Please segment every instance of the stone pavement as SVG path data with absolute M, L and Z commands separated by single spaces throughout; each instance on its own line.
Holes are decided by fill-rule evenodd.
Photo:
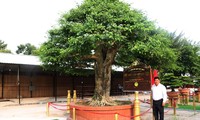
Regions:
M 55 109 L 51 107 L 49 116 L 46 115 L 46 103 L 55 101 L 55 98 L 47 97 L 43 98 L 25 98 L 21 99 L 21 105 L 17 104 L 19 103 L 18 99 L 2 100 L 0 98 L 0 120 L 67 120 L 65 119 L 69 116 L 68 115 L 65 111 Z M 200 118 L 200 111 L 187 110 L 183 110 L 177 109 L 176 112 L 176 116 L 173 115 L 173 111 L 174 112 L 172 108 L 165 108 L 165 120 L 199 120 Z M 141 101 L 140 103 L 141 109 L 140 107 L 141 113 L 141 120 L 152 120 L 152 109 L 151 109 L 149 104 Z M 134 101 L 134 96 L 135 95 L 131 94 L 129 95 L 117 96 L 113 96 L 113 99 L 122 100 L 127 100 Z M 58 99 L 57 97 L 58 104 L 66 104 L 67 97 L 59 97 Z M 139 94 L 139 99 L 141 100 L 145 100 L 149 99 L 149 95 L 147 94 Z M 91 99 L 89 98 L 84 98 L 87 99 Z

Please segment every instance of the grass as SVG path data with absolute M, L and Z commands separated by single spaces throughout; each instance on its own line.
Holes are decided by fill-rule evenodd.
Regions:
M 194 110 L 194 106 L 192 105 L 186 105 L 178 104 L 178 108 L 177 109 L 191 110 Z M 195 110 L 200 110 L 200 105 L 197 105 L 196 103 Z M 165 106 L 167 109 L 168 105 L 168 104 L 166 104 Z
M 190 110 L 194 110 L 194 106 L 192 105 L 180 105 L 179 103 L 178 108 L 179 109 Z M 198 105 L 196 105 L 195 108 L 195 110 L 200 110 L 200 106 Z

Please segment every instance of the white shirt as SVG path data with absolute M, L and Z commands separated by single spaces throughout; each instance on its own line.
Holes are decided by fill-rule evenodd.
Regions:
M 163 84 L 159 83 L 157 86 L 154 84 L 151 89 L 152 91 L 152 96 L 153 100 L 158 100 L 163 99 L 163 102 L 166 102 L 167 100 L 167 93 L 166 88 Z

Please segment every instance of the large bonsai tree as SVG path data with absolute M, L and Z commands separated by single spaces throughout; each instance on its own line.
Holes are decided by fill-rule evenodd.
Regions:
M 167 36 L 166 31 L 156 28 L 153 22 L 149 21 L 143 13 L 134 9 L 130 9 L 129 5 L 118 0 L 85 0 L 81 5 L 76 8 L 71 10 L 62 16 L 59 22 L 59 26 L 56 27 L 49 31 L 49 40 L 42 45 L 40 49 L 40 57 L 43 62 L 44 67 L 51 70 L 74 74 L 81 74 L 88 70 L 85 69 L 94 69 L 95 73 L 95 87 L 93 99 L 90 104 L 100 106 L 109 104 L 113 104 L 110 98 L 110 91 L 111 77 L 112 65 L 127 66 L 131 64 L 134 60 L 138 60 L 147 64 L 155 66 L 157 65 L 164 66 L 175 61 L 176 57 L 173 50 L 169 48 L 171 44 Z

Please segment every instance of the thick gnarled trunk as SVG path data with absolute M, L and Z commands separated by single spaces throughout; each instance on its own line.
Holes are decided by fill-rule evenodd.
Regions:
M 96 54 L 98 57 L 95 64 L 95 89 L 93 98 L 90 105 L 97 106 L 112 105 L 113 103 L 113 102 L 110 98 L 111 81 L 111 77 L 112 65 L 114 58 L 116 54 L 116 49 L 113 48 L 106 51 L 101 50 L 103 49 L 98 49 L 96 52 Z

